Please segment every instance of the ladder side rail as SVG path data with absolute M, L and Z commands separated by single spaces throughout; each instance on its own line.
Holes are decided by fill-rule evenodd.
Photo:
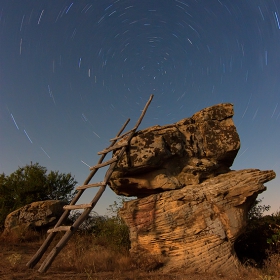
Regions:
M 127 140 L 128 146 L 130 142 L 144 117 L 149 105 L 150 104 L 152 100 L 154 95 L 151 95 L 144 108 L 136 124 L 132 130 L 131 130 Z M 124 146 L 117 155 L 118 159 L 118 161 L 112 163 L 106 173 L 104 179 L 104 183 L 106 183 L 107 184 L 116 166 L 123 155 L 127 148 L 127 146 Z
M 116 137 L 109 140 L 113 142 L 114 145 L 118 139 L 122 138 L 127 135 L 131 133 L 132 131 L 133 133 L 133 135 L 141 123 L 150 104 L 154 96 L 153 94 L 152 94 L 147 102 L 136 124 L 133 129 L 132 129 L 129 131 L 124 133 L 124 134 L 116 136 Z M 110 147 L 112 146 L 111 144 Z M 119 134 L 121 134 L 120 132 Z
M 102 195 L 106 188 L 106 186 L 116 166 L 119 161 L 114 161 L 110 166 L 105 175 L 104 182 L 106 185 L 101 186 L 99 190 L 92 201 L 91 200 L 92 207 L 84 209 L 84 211 L 74 223 L 71 231 L 66 232 L 62 238 L 58 243 L 52 250 L 42 264 L 38 271 L 41 272 L 46 272 L 54 260 L 55 258 L 66 244 L 71 237 L 88 216 L 93 208 L 94 208 L 99 199 Z M 153 95 L 151 95 L 138 120 L 135 126 L 131 131 L 127 140 L 128 144 L 129 143 L 140 124 L 147 110 L 147 109 L 153 98 Z M 118 155 L 118 159 L 120 159 L 126 150 L 127 147 L 125 145 L 120 151 Z
M 150 104 L 154 96 L 153 94 L 151 95 L 150 96 L 150 97 L 145 106 L 139 119 L 138 120 L 138 121 L 133 129 L 134 131 L 135 132 L 141 123 L 146 112 L 148 108 L 148 107 Z
M 31 259 L 26 265 L 27 267 L 32 268 L 38 263 L 50 245 L 57 233 L 58 232 L 51 232 L 47 237 L 41 246 L 35 254 Z M 66 220 L 69 215 L 71 210 L 66 209 L 54 227 L 54 228 L 59 226 Z M 79 199 L 85 190 L 86 189 L 80 189 L 70 203 L 70 205 L 74 205 Z M 98 170 L 98 168 L 94 168 L 86 179 L 83 185 L 87 185 Z M 128 118 L 119 131 L 116 136 L 117 137 L 121 134 L 129 122 L 131 120 Z M 106 156 L 106 154 L 103 154 L 100 158 L 98 162 L 98 164 L 102 163 L 102 162 Z M 117 140 L 113 141 L 110 146 L 113 146 L 116 142 Z
M 99 191 L 97 193 L 94 198 L 90 203 L 92 204 L 92 207 L 88 208 L 87 207 L 84 211 L 74 223 L 71 231 L 67 231 L 62 238 L 52 250 L 46 258 L 39 269 L 38 272 L 42 272 L 42 273 L 46 272 L 51 265 L 55 258 L 66 244 L 68 241 L 77 230 L 82 223 L 83 223 L 90 213 L 91 211 L 95 206 L 99 199 L 102 195 L 106 188 L 107 183 L 109 180 L 113 172 L 115 167 L 117 164 L 117 162 L 113 162 L 110 166 L 105 175 L 104 182 L 106 185 L 100 187 Z M 119 154 L 120 158 L 124 153 L 127 147 L 123 147 L 120 152 Z M 49 234 L 56 233 L 54 232 L 53 232 Z
M 87 185 L 95 174 L 96 173 L 98 169 L 95 172 L 95 169 L 91 171 L 91 172 L 84 182 L 83 186 L 84 185 Z M 123 131 L 129 122 L 130 120 L 129 117 L 122 127 L 119 132 L 118 132 L 116 137 L 118 137 Z M 102 163 L 103 159 L 105 158 L 106 154 L 104 154 L 100 157 L 100 161 L 99 159 L 98 164 Z M 113 146 L 117 141 L 118 140 L 114 140 L 109 147 Z
M 77 231 L 79 227 L 85 220 L 89 215 L 91 211 L 94 207 L 102 195 L 106 188 L 106 186 L 102 186 L 97 193 L 94 198 L 91 202 L 92 206 L 91 208 L 86 208 L 85 210 L 74 223 L 72 226 L 72 230 L 71 231 L 67 231 L 61 239 L 57 244 L 52 250 L 41 265 L 37 272 L 45 273 L 51 265 L 55 258 L 63 248 L 71 237 Z

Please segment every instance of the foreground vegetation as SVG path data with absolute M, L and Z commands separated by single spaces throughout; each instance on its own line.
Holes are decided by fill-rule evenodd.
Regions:
M 144 272 L 137 268 L 130 258 L 127 250 L 112 248 L 107 244 L 105 239 L 94 240 L 90 235 L 77 234 L 61 252 L 52 265 L 46 274 L 39 274 L 36 270 L 39 266 L 34 269 L 27 269 L 26 264 L 39 247 L 43 239 L 34 241 L 14 241 L 6 239 L 1 248 L 0 257 L 1 255 L 0 279 L 6 280 L 17 279 L 48 279 L 71 279 L 75 280 L 82 279 L 91 279 L 136 280 L 144 279 L 155 280 L 175 280 L 191 279 L 195 280 L 204 279 L 256 279 L 275 280 L 280 279 L 280 270 L 279 266 L 280 260 L 279 255 L 274 255 L 269 258 L 262 269 L 249 266 L 243 266 L 240 270 L 240 275 L 232 275 L 186 274 L 182 271 L 168 274 L 163 274 L 157 271 L 151 272 Z
M 4 173 L 0 174 L 0 230 L 3 229 L 6 216 L 13 211 L 32 202 L 47 200 L 62 200 L 67 202 L 71 201 L 75 193 L 74 188 L 77 183 L 71 173 L 60 173 L 57 171 L 51 171 L 47 174 L 47 169 L 37 163 L 34 164 L 32 163 L 23 167 L 20 167 L 14 172 L 9 175 L 5 175 Z
M 245 279 L 280 280 L 280 212 L 269 215 L 265 215 L 270 206 L 261 205 L 261 200 L 257 200 L 249 214 L 249 221 L 245 231 L 235 243 L 235 251 L 242 264 L 239 275 L 217 275 L 185 274 L 183 270 L 170 274 L 163 274 L 159 271 L 144 272 L 133 262 L 129 255 L 130 242 L 128 229 L 117 213 L 122 204 L 123 200 L 110 206 L 108 216 L 100 216 L 93 212 L 55 260 L 46 274 L 40 274 L 34 269 L 27 269 L 26 264 L 32 257 L 46 238 L 46 232 L 28 231 L 1 236 L 5 217 L 10 212 L 21 206 L 34 201 L 49 199 L 57 199 L 69 201 L 74 194 L 73 190 L 76 183 L 71 174 L 61 174 L 51 171 L 47 176 L 45 167 L 31 164 L 19 169 L 9 176 L 0 175 L 0 256 L 1 260 L 0 271 L 0 279 L 6 280 L 23 279 L 43 279 L 47 280 L 54 279 L 89 279 L 138 280 L 142 279 L 157 280 L 175 280 L 191 279 L 195 280 L 208 279 Z M 74 212 L 68 219 L 72 223 L 78 216 L 78 212 Z M 57 242 L 62 236 L 59 232 L 53 242 Z M 36 267 L 40 266 L 40 262 Z
M 236 251 L 243 264 L 238 275 L 216 275 L 186 274 L 182 271 L 170 274 L 162 274 L 158 271 L 150 272 L 141 271 L 131 259 L 129 255 L 129 242 L 128 229 L 122 221 L 117 215 L 105 216 L 99 216 L 94 212 L 81 229 L 70 241 L 55 260 L 48 272 L 45 274 L 40 274 L 35 270 L 28 269 L 25 265 L 37 250 L 45 238 L 45 234 L 32 231 L 27 232 L 21 236 L 17 236 L 9 235 L 0 239 L 1 247 L 2 250 L 0 256 L 3 264 L 0 270 L 0 279 L 60 279 L 123 279 L 127 280 L 142 279 L 157 280 L 161 279 L 166 280 L 177 279 L 175 280 L 191 279 L 195 280 L 202 279 L 256 279 L 275 280 L 280 279 L 280 212 L 265 217 L 262 212 L 263 206 L 256 205 L 253 209 L 261 209 L 258 213 L 251 216 L 246 232 L 242 235 L 236 243 Z M 61 237 L 59 232 L 56 238 L 56 242 Z M 75 219 L 75 214 L 70 218 Z

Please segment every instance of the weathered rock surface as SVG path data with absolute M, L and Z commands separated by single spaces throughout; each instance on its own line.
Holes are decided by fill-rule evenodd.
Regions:
M 28 229 L 46 229 L 54 225 L 63 212 L 63 206 L 67 204 L 63 201 L 55 200 L 48 200 L 44 201 L 34 202 L 30 204 L 24 206 L 12 212 L 6 217 L 5 224 L 4 235 L 11 232 L 18 233 L 26 231 Z
M 247 169 L 249 170 L 233 171 L 206 180 L 200 184 L 190 185 L 177 190 L 168 191 L 127 202 L 120 211 L 120 215 L 124 219 L 130 230 L 131 248 L 130 253 L 142 268 L 153 269 L 163 265 L 163 271 L 169 271 L 182 269 L 186 272 L 218 272 L 225 273 L 237 271 L 239 263 L 234 251 L 234 242 L 245 227 L 247 213 L 258 194 L 267 189 L 262 185 L 275 177 L 275 173 L 271 171 L 262 171 L 255 169 Z
M 131 140 L 127 153 L 121 159 L 112 175 L 109 185 L 118 194 L 129 196 L 138 196 L 137 200 L 126 202 L 121 210 L 120 214 L 130 229 L 131 249 L 131 255 L 141 267 L 149 270 L 162 266 L 162 271 L 169 271 L 181 269 L 187 272 L 220 272 L 224 273 L 233 272 L 238 269 L 239 263 L 234 250 L 234 242 L 244 229 L 247 221 L 247 214 L 258 194 L 266 189 L 263 184 L 275 177 L 275 173 L 271 171 L 262 171 L 255 169 L 231 171 L 230 168 L 240 147 L 240 140 L 232 119 L 233 113 L 233 105 L 226 103 L 207 108 L 195 114 L 172 125 L 151 127 L 138 132 Z
M 232 119 L 233 113 L 233 104 L 226 103 L 207 108 L 195 114 L 190 118 L 184 119 L 172 125 L 160 126 L 154 126 L 138 132 L 132 139 L 127 153 L 118 164 L 116 171 L 111 175 L 110 186 L 115 192 L 122 195 L 144 197 L 150 194 L 158 193 L 164 191 L 178 189 L 188 185 L 201 183 L 206 179 L 229 171 L 236 155 L 240 147 L 240 140 Z

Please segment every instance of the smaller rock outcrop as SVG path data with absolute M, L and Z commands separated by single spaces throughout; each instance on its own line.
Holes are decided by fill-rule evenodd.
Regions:
M 42 230 L 47 229 L 55 224 L 64 211 L 62 207 L 68 203 L 62 201 L 56 200 L 48 200 L 46 201 L 41 201 L 32 203 L 24 206 L 12 212 L 7 216 L 4 224 L 5 228 L 3 234 L 4 235 L 8 234 L 12 232 L 16 234 L 23 232 L 29 229 L 33 229 Z

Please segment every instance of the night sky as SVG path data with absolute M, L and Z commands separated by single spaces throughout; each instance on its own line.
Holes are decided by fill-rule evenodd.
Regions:
M 8 175 L 21 166 L 37 162 L 48 169 L 72 174 L 81 185 L 90 172 L 88 166 L 94 166 L 100 157 L 96 154 L 109 145 L 109 139 L 114 137 L 127 118 L 131 118 L 129 129 L 133 127 L 150 95 L 154 93 L 154 98 L 139 129 L 159 124 L 163 125 L 173 123 L 185 118 L 206 107 L 225 102 L 233 103 L 235 111 L 234 121 L 241 139 L 241 148 L 231 169 L 258 168 L 264 170 L 272 169 L 280 174 L 280 4 L 278 0 L 91 0 L 0 0 L 0 172 Z M 280 179 L 276 178 L 266 185 L 269 189 L 258 197 L 264 197 L 263 203 L 271 205 L 274 211 L 279 209 Z M 108 207 L 117 197 L 108 187 L 94 210 L 104 215 Z M 90 201 L 97 190 L 90 189 L 80 202 L 85 203 Z M 104 173 L 99 172 L 91 182 L 102 181 Z

